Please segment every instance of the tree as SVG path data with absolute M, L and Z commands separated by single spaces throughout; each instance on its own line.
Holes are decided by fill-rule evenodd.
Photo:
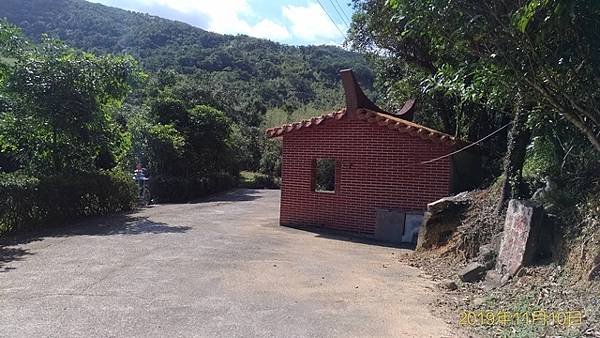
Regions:
M 422 123 L 468 141 L 476 141 L 493 132 L 510 121 L 513 109 L 510 98 L 517 94 L 514 88 L 499 85 L 495 79 L 504 77 L 502 70 L 486 62 L 479 62 L 449 43 L 443 34 L 439 33 L 436 27 L 429 27 L 437 24 L 426 4 L 418 1 L 402 1 L 393 9 L 388 2 L 381 0 L 355 1 L 356 10 L 349 36 L 349 42 L 353 48 L 368 54 L 374 65 L 377 76 L 376 88 L 384 95 L 384 106 L 386 102 L 390 110 L 399 109 L 408 98 L 416 99 L 419 106 L 415 119 Z M 497 135 L 495 142 L 482 144 L 483 152 L 490 158 L 486 163 L 486 178 L 490 179 L 500 172 L 502 154 L 506 148 L 504 144 L 506 133 Z
M 176 176 L 180 175 L 181 162 L 185 160 L 184 157 L 185 138 L 177 131 L 173 125 L 168 125 L 156 124 L 144 130 L 148 145 L 150 158 L 146 159 L 149 163 L 151 174 L 157 173 Z
M 484 125 L 490 126 L 492 132 L 512 120 L 513 124 L 505 153 L 503 202 L 505 198 L 516 197 L 523 193 L 519 188 L 526 149 L 532 136 L 537 137 L 553 132 L 557 114 L 586 136 L 590 146 L 600 152 L 598 139 L 600 130 L 597 100 L 600 96 L 599 78 L 600 70 L 600 41 L 596 36 L 600 26 L 600 5 L 597 1 L 583 0 L 458 1 L 436 0 L 356 0 L 358 12 L 354 18 L 350 39 L 355 48 L 376 54 L 382 74 L 386 76 L 385 86 L 394 94 L 417 90 L 425 99 L 425 107 L 437 111 L 456 109 L 451 117 L 440 112 L 438 119 L 446 130 L 471 141 L 489 133 L 473 138 L 473 131 Z
M 160 175 L 182 177 L 200 177 L 220 172 L 228 172 L 235 176 L 239 173 L 238 165 L 241 155 L 239 149 L 239 131 L 233 122 L 222 111 L 206 105 L 191 105 L 183 100 L 169 96 L 164 92 L 161 97 L 152 99 L 149 115 L 145 110 L 134 110 L 129 117 L 129 122 L 133 137 L 133 156 L 149 166 L 152 175 Z
M 544 107 L 539 113 L 546 114 L 557 112 L 582 132 L 596 150 L 600 153 L 600 111 L 597 104 L 600 94 L 600 41 L 596 33 L 600 30 L 600 3 L 592 0 L 543 0 L 498 1 L 486 0 L 477 2 L 432 0 L 419 1 L 403 0 L 390 0 L 389 4 L 395 11 L 394 18 L 406 23 L 404 32 L 409 36 L 425 36 L 431 43 L 426 46 L 427 54 L 458 56 L 463 55 L 457 59 L 475 67 L 462 66 L 451 61 L 446 63 L 454 65 L 454 74 L 469 82 L 481 73 L 493 82 L 486 81 L 480 91 L 497 86 L 510 93 L 510 88 L 515 88 L 526 104 Z M 464 72 L 465 67 L 472 68 L 474 72 Z
M 209 106 L 199 105 L 191 109 L 190 114 L 190 125 L 184 132 L 188 139 L 187 154 L 192 160 L 193 169 L 196 173 L 203 174 L 224 171 L 237 175 L 238 171 L 238 161 L 235 157 L 235 149 L 237 145 L 233 143 L 233 138 L 232 121 L 222 112 Z
M 0 125 L 0 138 L 2 149 L 14 155 L 23 163 L 27 163 L 32 171 L 56 174 L 84 172 L 98 169 L 96 165 L 105 168 L 115 165 L 118 157 L 126 153 L 126 136 L 113 119 L 113 114 L 130 91 L 132 83 L 141 76 L 134 59 L 126 56 L 96 56 L 76 51 L 55 40 L 43 38 L 39 45 L 31 45 L 21 50 L 10 67 L 3 88 L 11 109 L 2 113 Z

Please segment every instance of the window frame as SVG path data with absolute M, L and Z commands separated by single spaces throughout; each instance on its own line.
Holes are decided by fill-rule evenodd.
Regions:
M 339 188 L 338 185 L 338 181 L 339 169 L 338 162 L 335 158 L 329 157 L 318 157 L 313 159 L 312 163 L 311 188 L 312 192 L 318 193 L 329 194 L 336 194 Z M 317 181 L 318 169 L 319 161 L 333 161 L 333 190 L 323 190 L 317 189 Z

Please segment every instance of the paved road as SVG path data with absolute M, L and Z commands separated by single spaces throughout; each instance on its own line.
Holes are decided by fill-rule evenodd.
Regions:
M 425 306 L 435 293 L 429 282 L 419 277 L 419 271 L 395 260 L 401 249 L 365 244 L 299 230 L 277 226 L 279 191 L 238 190 L 198 203 L 154 206 L 133 215 L 97 219 L 42 235 L 34 239 L 12 239 L 0 246 L 0 336 L 15 337 L 120 337 L 261 336 L 268 337 L 321 336 L 367 336 L 430 337 L 452 336 L 450 329 L 443 321 L 432 316 Z

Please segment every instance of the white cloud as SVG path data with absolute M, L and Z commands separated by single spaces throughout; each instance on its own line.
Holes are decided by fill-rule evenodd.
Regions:
M 247 0 L 143 0 L 136 0 L 148 6 L 158 6 L 168 8 L 186 15 L 195 14 L 203 16 L 207 18 L 207 27 L 201 27 L 217 33 L 232 34 L 245 34 L 256 37 L 278 40 L 284 40 L 290 37 L 290 34 L 286 27 L 268 19 L 263 19 L 255 24 L 249 23 L 245 18 L 258 16 L 250 6 Z
M 307 42 L 322 42 L 340 38 L 341 34 L 323 10 L 318 4 L 313 2 L 308 4 L 307 6 L 299 6 L 289 5 L 282 8 L 283 15 L 291 24 L 290 29 L 293 35 Z
M 343 39 L 343 35 L 338 30 L 324 11 L 314 0 L 304 0 L 306 5 L 285 5 L 286 1 L 275 2 L 267 4 L 265 0 L 88 0 L 131 10 L 146 12 L 175 20 L 184 21 L 210 31 L 225 34 L 241 34 L 283 42 L 298 44 L 324 44 L 339 45 Z
M 267 19 L 264 19 L 255 25 L 251 27 L 249 35 L 256 37 L 264 38 L 280 41 L 290 39 L 291 35 L 287 28 L 272 21 Z

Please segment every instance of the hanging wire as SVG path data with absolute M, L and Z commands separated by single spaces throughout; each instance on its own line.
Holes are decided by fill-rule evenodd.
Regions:
M 317 0 L 318 3 L 336 28 L 340 33 L 342 37 L 346 37 L 345 35 L 336 23 L 332 16 L 331 16 L 327 10 L 323 5 L 320 0 Z
M 339 16 L 342 16 L 347 20 L 348 24 L 347 23 L 348 27 L 349 27 L 352 20 L 351 20 L 349 15 L 346 12 L 343 7 L 338 0 L 330 0 L 330 2 L 337 4 L 337 8 L 339 8 L 342 14 L 342 15 Z M 335 9 L 335 4 L 334 7 Z M 339 12 L 337 13 L 339 14 Z
M 513 123 L 512 121 L 511 121 L 490 134 L 477 141 L 466 146 L 458 150 L 448 154 L 426 161 L 420 163 L 421 165 L 426 164 L 432 163 L 437 161 L 451 156 L 461 152 L 474 146 L 478 144 L 496 134 L 507 127 Z

